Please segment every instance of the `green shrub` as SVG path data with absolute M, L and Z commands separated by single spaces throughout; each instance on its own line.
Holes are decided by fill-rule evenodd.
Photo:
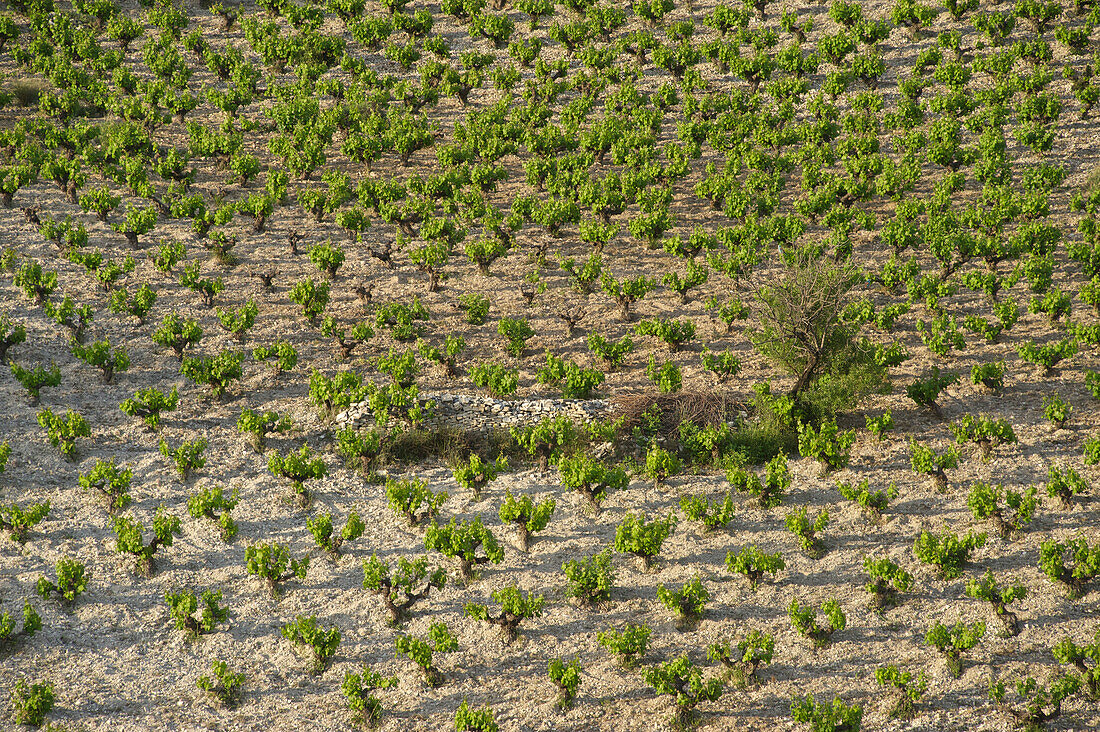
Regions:
M 330 279 L 334 278 L 337 272 L 344 263 L 345 259 L 344 250 L 330 241 L 315 245 L 309 249 L 309 258 L 316 268 L 326 274 Z
M 961 622 L 956 623 L 954 627 L 947 627 L 937 621 L 925 636 L 925 643 L 937 649 L 944 657 L 949 671 L 954 678 L 960 678 L 962 671 L 961 653 L 975 646 L 985 636 L 986 627 L 983 622 L 977 622 L 971 625 Z
M 19 631 L 15 632 L 15 621 L 8 612 L 0 614 L 0 647 L 10 648 L 14 644 L 26 638 L 33 636 L 42 626 L 41 617 L 33 607 L 28 600 L 24 600 L 23 613 L 23 628 Z
M 566 361 L 553 355 L 547 350 L 547 364 L 538 371 L 537 377 L 538 383 L 561 387 L 563 399 L 586 399 L 591 397 L 592 393 L 604 380 L 604 374 L 596 369 L 584 368 L 571 361 Z
M 799 723 L 809 723 L 815 732 L 858 732 L 861 726 L 863 711 L 862 706 L 857 704 L 848 705 L 837 695 L 830 704 L 818 703 L 809 694 L 802 698 L 793 696 L 790 709 L 793 720 Z
M 482 524 L 480 516 L 471 521 L 458 522 L 453 517 L 449 524 L 441 526 L 435 522 L 427 529 L 424 540 L 425 547 L 430 550 L 435 550 L 458 561 L 462 577 L 467 581 L 473 578 L 474 566 L 491 562 L 498 564 L 503 561 L 504 553 L 492 532 Z
M 403 479 L 399 481 L 387 478 L 386 487 L 386 496 L 391 509 L 404 516 L 410 526 L 417 526 L 435 518 L 440 506 L 449 496 L 446 492 L 433 493 L 427 486 L 427 482 L 419 479 Z
M 159 246 L 150 256 L 156 269 L 164 274 L 170 274 L 174 266 L 183 260 L 186 256 L 186 250 L 185 246 L 182 242 L 170 241 Z
M 16 504 L 0 505 L 0 528 L 9 531 L 13 540 L 21 544 L 25 542 L 31 529 L 46 518 L 50 510 L 50 502 L 48 501 L 36 504 L 30 504 L 27 508 L 23 508 Z
M 278 598 L 281 584 L 293 578 L 301 580 L 305 578 L 309 563 L 309 556 L 300 560 L 290 559 L 289 550 L 285 544 L 259 542 L 245 548 L 246 572 L 265 581 L 273 598 Z
M 1100 572 L 1100 544 L 1090 547 L 1084 536 L 1062 542 L 1051 540 L 1044 541 L 1040 547 L 1039 569 L 1052 581 L 1063 583 L 1066 587 L 1068 595 L 1072 598 L 1084 596 L 1089 584 Z
M 933 366 L 930 377 L 916 380 L 906 388 L 906 395 L 919 406 L 928 408 L 938 417 L 942 420 L 943 416 L 937 403 L 937 399 L 943 390 L 957 382 L 959 378 L 958 374 L 952 373 L 941 374 L 938 367 Z
M 427 360 L 438 363 L 443 366 L 447 377 L 452 379 L 458 375 L 457 360 L 466 349 L 466 339 L 454 334 L 446 334 L 443 347 L 432 347 L 422 340 L 418 341 L 418 346 L 421 356 Z
M 685 418 L 677 428 L 681 452 L 686 455 L 693 464 L 718 466 L 720 465 L 735 466 L 745 461 L 744 453 L 735 448 L 736 434 L 729 423 L 723 422 L 716 425 L 707 425 L 701 426 Z M 659 413 L 655 418 L 660 419 Z
M 483 462 L 477 453 L 471 453 L 466 463 L 461 463 L 454 469 L 453 474 L 457 483 L 473 493 L 474 499 L 479 499 L 482 489 L 486 484 L 495 480 L 499 474 L 508 469 L 508 461 L 504 456 L 500 456 L 495 462 Z
M 510 428 L 510 435 L 520 448 L 537 458 L 540 472 L 545 472 L 554 453 L 555 449 L 564 447 L 574 442 L 576 438 L 576 430 L 573 421 L 565 415 L 558 415 L 557 417 L 547 418 L 534 425 L 514 427 Z
M 745 639 L 737 643 L 735 654 L 728 641 L 714 642 L 707 647 L 707 660 L 720 662 L 727 668 L 738 673 L 742 681 L 746 685 L 758 680 L 757 673 L 761 667 L 771 663 L 774 652 L 774 636 L 754 629 L 750 631 Z
M 220 277 L 212 280 L 199 277 L 201 265 L 198 261 L 184 267 L 179 280 L 180 285 L 192 291 L 199 296 L 203 304 L 207 308 L 213 307 L 214 297 L 224 289 L 224 281 Z
M 475 366 L 469 371 L 471 379 L 476 386 L 487 389 L 492 396 L 499 397 L 514 395 L 518 386 L 518 370 L 508 368 L 497 362 L 486 362 Z
M 1065 508 L 1072 507 L 1076 496 L 1087 493 L 1090 489 L 1088 482 L 1073 468 L 1069 467 L 1062 468 L 1057 466 L 1051 466 L 1048 470 L 1048 479 L 1045 485 L 1046 492 L 1052 498 L 1059 498 Z
M 341 690 L 347 699 L 348 706 L 353 716 L 353 721 L 371 727 L 375 726 L 381 718 L 382 707 L 381 700 L 370 692 L 377 689 L 386 689 L 394 687 L 398 682 L 398 677 L 386 677 L 365 665 L 361 674 L 347 671 L 341 686 Z
M 507 339 L 506 351 L 518 359 L 522 356 L 527 340 L 534 336 L 535 332 L 524 318 L 517 319 L 505 317 L 498 322 L 498 333 Z
M 825 472 L 845 468 L 848 464 L 851 447 L 855 437 L 855 430 L 840 432 L 835 420 L 831 419 L 821 422 L 817 428 L 810 424 L 800 422 L 798 428 L 799 437 L 798 442 L 800 455 L 819 460 Z
M 639 322 L 635 327 L 635 334 L 654 337 L 664 342 L 670 351 L 678 351 L 687 342 L 695 338 L 696 324 L 690 320 L 670 320 L 654 319 Z
M 57 287 L 57 272 L 44 271 L 40 263 L 32 260 L 24 260 L 14 274 L 12 280 L 13 286 L 21 289 L 26 297 L 32 300 L 38 305 L 42 305 Z
M 155 430 L 159 429 L 162 412 L 173 411 L 177 408 L 179 401 L 179 394 L 177 388 L 173 387 L 170 393 L 166 394 L 155 387 L 137 390 L 132 397 L 127 399 L 119 405 L 121 411 L 128 416 L 141 418 L 149 429 Z
M 918 322 L 917 326 L 921 339 L 932 352 L 944 358 L 949 358 L 952 351 L 962 351 L 965 347 L 965 340 L 963 335 L 958 329 L 954 316 L 939 315 L 932 319 L 927 327 L 923 321 Z
M 506 524 L 510 523 L 516 526 L 518 535 L 519 550 L 526 552 L 529 548 L 530 534 L 544 530 L 554 512 L 556 504 L 553 498 L 548 498 L 536 504 L 530 496 L 523 496 L 516 500 L 508 489 L 499 511 L 499 516 L 502 522 Z
M 467 616 L 497 625 L 502 629 L 506 642 L 512 642 L 516 637 L 516 629 L 522 620 L 541 616 L 545 599 L 532 593 L 523 594 L 515 585 L 492 591 L 492 598 L 501 605 L 500 615 L 493 616 L 485 605 L 474 603 L 467 603 L 463 612 Z
M 657 597 L 677 618 L 679 623 L 684 627 L 703 616 L 706 604 L 710 599 L 710 594 L 703 585 L 700 577 L 696 575 L 678 590 L 670 590 L 663 585 L 659 586 L 657 590 Z
M 1022 727 L 1029 730 L 1043 729 L 1048 722 L 1058 718 L 1061 714 L 1062 703 L 1079 690 L 1081 679 L 1073 674 L 1052 679 L 1047 686 L 1041 686 L 1033 677 L 1018 680 L 1015 686 L 1015 691 L 1023 706 L 1010 706 L 1005 700 L 1005 687 L 1003 682 L 991 682 L 988 695 L 999 707 L 1006 708 Z
M 86 330 L 93 320 L 94 311 L 90 305 L 86 304 L 76 305 L 69 295 L 65 295 L 62 301 L 56 305 L 51 301 L 45 301 L 43 308 L 47 316 L 56 323 L 69 329 L 72 342 L 83 343 Z
M 735 509 L 731 494 L 727 493 L 723 500 L 713 499 L 708 500 L 705 496 L 695 496 L 685 495 L 680 498 L 680 508 L 689 519 L 701 521 L 706 531 L 726 527 L 732 519 Z
M 363 587 L 381 597 L 386 608 L 390 623 L 395 624 L 406 618 L 414 604 L 427 597 L 432 589 L 441 590 L 445 587 L 447 575 L 441 567 L 428 572 L 427 557 L 421 557 L 413 561 L 400 556 L 395 567 L 373 555 L 363 561 L 363 570 L 364 574 Z
M 959 421 L 950 423 L 950 428 L 960 446 L 968 442 L 974 442 L 980 449 L 983 461 L 989 462 L 994 446 L 1004 444 L 1012 444 L 1018 441 L 1011 425 L 1004 419 L 993 420 L 987 417 L 975 417 L 971 415 L 964 415 Z
M 321 322 L 321 335 L 332 338 L 340 349 L 340 358 L 345 359 L 351 357 L 351 352 L 363 341 L 374 337 L 374 330 L 369 323 L 357 323 L 349 329 L 340 325 L 339 321 L 330 315 L 326 315 Z
M 310 374 L 309 394 L 311 401 L 319 408 L 322 419 L 328 419 L 355 403 L 363 401 L 367 398 L 367 388 L 363 385 L 361 375 L 351 371 L 344 371 L 340 372 L 330 379 L 315 369 Z
M 655 357 L 651 355 L 647 364 L 645 372 L 648 379 L 657 386 L 658 391 L 663 394 L 669 394 L 679 392 L 682 385 L 682 378 L 679 366 L 673 361 L 662 362 L 659 366 L 656 362 Z
M 561 658 L 555 658 L 548 663 L 548 675 L 553 683 L 558 687 L 559 692 L 556 704 L 560 709 L 567 709 L 571 707 L 581 681 L 580 676 L 581 667 L 577 659 L 571 659 L 567 665 Z
M 1100 632 L 1094 638 L 1092 643 L 1082 646 L 1077 646 L 1068 636 L 1051 648 L 1053 657 L 1061 663 L 1073 665 L 1080 674 L 1080 679 L 1090 700 L 1096 701 L 1100 696 Z M 1091 661 L 1091 666 L 1086 665 L 1085 661 Z
M 245 674 L 230 671 L 227 663 L 223 661 L 213 661 L 211 669 L 212 677 L 207 675 L 200 676 L 196 683 L 197 687 L 209 693 L 225 706 L 230 709 L 234 709 L 240 704 L 243 694 L 242 687 L 245 681 Z
M 508 249 L 507 245 L 498 238 L 491 236 L 484 236 L 465 244 L 464 251 L 470 261 L 476 263 L 482 275 L 490 276 L 489 267 L 498 259 L 506 254 Z
M 757 497 L 761 507 L 770 508 L 780 505 L 784 494 L 791 484 L 791 477 L 785 454 L 779 453 L 767 463 L 764 482 L 757 475 L 742 468 L 733 468 L 726 473 L 727 481 L 740 492 L 749 492 Z
M 40 727 L 45 721 L 46 717 L 53 708 L 55 701 L 54 687 L 52 683 L 41 683 L 29 684 L 25 678 L 20 678 L 13 687 L 11 692 L 10 703 L 13 710 L 12 719 L 16 724 Z
M 1018 632 L 1018 620 L 1016 615 L 1008 609 L 1008 605 L 1017 600 L 1024 599 L 1028 596 L 1028 588 L 1024 585 L 1016 585 L 1005 587 L 999 587 L 992 573 L 988 571 L 980 578 L 972 578 L 968 580 L 966 587 L 966 594 L 972 598 L 985 601 L 991 604 L 997 616 L 1005 626 L 1005 633 L 1009 636 L 1015 636 Z
M 343 529 L 334 535 L 335 529 L 330 512 L 307 519 L 307 528 L 314 537 L 316 544 L 322 549 L 335 561 L 341 555 L 341 547 L 345 541 L 351 541 L 361 537 L 366 527 L 356 512 L 352 511 L 348 516 Z
M 942 454 L 937 455 L 931 448 L 910 440 L 911 467 L 917 473 L 929 475 L 937 491 L 943 493 L 947 488 L 947 482 L 946 469 L 955 469 L 958 464 L 958 453 L 955 447 L 951 446 Z
M 975 534 L 969 531 L 963 539 L 945 529 L 939 536 L 923 530 L 915 540 L 913 549 L 915 557 L 923 563 L 936 566 L 944 579 L 954 579 L 961 575 L 963 566 L 968 562 L 970 552 L 985 545 L 987 538 L 986 532 Z
M 597 639 L 598 643 L 619 659 L 621 665 L 628 668 L 633 666 L 644 657 L 652 630 L 644 624 L 627 623 L 622 631 L 613 630 L 597 632 Z
M 104 340 L 86 345 L 78 343 L 73 343 L 71 349 L 74 356 L 89 365 L 100 369 L 103 383 L 107 384 L 111 383 L 116 372 L 128 370 L 131 361 L 124 348 L 117 348 L 112 352 L 108 341 Z
M 632 554 L 638 558 L 643 570 L 648 570 L 652 560 L 660 551 L 661 547 L 676 525 L 676 517 L 670 514 L 665 520 L 655 519 L 647 524 L 644 514 L 635 514 L 629 511 L 617 528 L 614 545 L 615 551 Z
M 132 315 L 138 319 L 139 324 L 144 325 L 144 319 L 156 301 L 157 293 L 146 283 L 144 283 L 131 295 L 124 286 L 116 288 L 111 294 L 108 306 L 113 313 Z
M 386 436 L 377 430 L 358 431 L 355 427 L 349 425 L 336 432 L 336 445 L 337 451 L 344 460 L 345 467 L 359 471 L 363 477 L 369 481 L 378 479 L 374 469 L 383 452 Z
M 301 307 L 303 315 L 311 325 L 315 325 L 329 303 L 329 282 L 322 282 L 318 285 L 310 278 L 299 281 L 291 290 L 289 294 L 289 299 Z
M 674 660 L 665 662 L 645 672 L 646 683 L 652 687 L 658 695 L 670 695 L 674 697 L 676 705 L 675 713 L 672 719 L 673 725 L 678 728 L 685 728 L 693 722 L 696 716 L 695 709 L 700 702 L 717 700 L 723 691 L 721 680 L 712 678 L 704 682 L 701 672 L 685 654 Z
M 313 458 L 312 453 L 308 445 L 304 445 L 296 452 L 290 452 L 284 457 L 276 452 L 269 458 L 268 465 L 270 472 L 274 475 L 290 481 L 294 493 L 302 507 L 307 506 L 312 498 L 311 494 L 305 486 L 305 481 L 313 479 L 321 479 L 327 475 L 327 468 L 322 458 Z
M 869 480 L 863 479 L 857 487 L 847 482 L 836 483 L 836 487 L 841 496 L 857 504 L 869 514 L 877 516 L 887 508 L 889 499 L 895 497 L 897 493 L 896 487 L 893 483 L 885 490 L 879 490 L 872 492 L 869 488 Z
M 875 609 L 880 612 L 894 607 L 899 606 L 898 593 L 910 591 L 913 583 L 912 575 L 889 559 L 881 559 L 875 560 L 866 556 L 863 563 L 869 577 L 868 583 L 863 587 L 872 594 Z
M 468 293 L 459 296 L 458 301 L 464 315 L 464 321 L 469 324 L 474 325 L 481 325 L 485 323 L 491 304 L 489 298 L 473 293 Z
M 37 419 L 40 426 L 46 429 L 49 442 L 66 458 L 71 460 L 75 458 L 76 446 L 76 440 L 81 437 L 90 437 L 91 433 L 89 425 L 82 415 L 73 410 L 67 410 L 64 417 L 55 414 L 48 408 L 37 412 Z
M 892 414 L 890 410 L 885 410 L 882 415 L 875 417 L 869 415 L 865 417 L 866 427 L 880 442 L 885 439 L 885 433 L 893 429 L 894 425 Z
M 1004 362 L 976 364 L 972 367 L 971 374 L 971 380 L 975 385 L 980 384 L 994 392 L 992 393 L 998 394 L 1003 390 L 1004 384 L 1004 370 L 1005 366 Z
M 400 636 L 395 640 L 396 650 L 409 658 L 419 666 L 425 683 L 431 686 L 439 686 L 445 680 L 443 675 L 433 664 L 433 652 L 443 653 L 456 651 L 458 647 L 458 641 L 443 622 L 436 622 L 431 624 L 427 641 L 409 636 Z
M 812 522 L 807 516 L 807 510 L 805 506 L 798 510 L 787 514 L 785 518 L 785 524 L 788 530 L 795 535 L 799 542 L 799 546 L 806 555 L 812 558 L 819 558 L 824 553 L 824 549 L 816 534 L 828 524 L 829 518 L 828 511 L 823 509 Z
M 262 453 L 265 448 L 265 436 L 269 433 L 281 433 L 289 431 L 293 425 L 291 418 L 287 416 L 281 417 L 275 411 L 259 412 L 246 408 L 241 413 L 236 424 L 238 431 L 247 436 L 250 444 L 257 453 Z
M 414 384 L 420 369 L 419 365 L 416 361 L 415 355 L 410 349 L 398 354 L 391 348 L 387 356 L 380 357 L 373 363 L 380 372 L 390 375 L 398 387 L 407 388 Z
M 590 332 L 587 338 L 587 343 L 591 352 L 606 363 L 608 369 L 613 370 L 622 364 L 628 355 L 634 351 L 634 343 L 628 335 L 617 341 L 608 340 L 596 332 Z
M 106 461 L 97 458 L 96 464 L 87 472 L 82 474 L 78 477 L 78 484 L 85 490 L 92 489 L 98 490 L 107 501 L 109 511 L 113 513 L 126 508 L 132 502 L 129 492 L 132 476 L 132 469 L 128 468 L 120 470 L 113 459 Z
M 652 442 L 647 452 L 643 472 L 646 477 L 653 481 L 655 489 L 659 487 L 668 478 L 679 473 L 682 467 L 681 461 L 676 455 L 658 446 L 656 442 Z
M 186 482 L 194 472 L 203 468 L 206 464 L 206 460 L 203 454 L 208 444 L 204 437 L 194 441 L 184 442 L 174 449 L 170 448 L 168 442 L 164 439 L 159 440 L 159 450 L 164 457 L 172 462 L 181 481 Z
M 244 306 L 235 311 L 216 308 L 216 316 L 223 329 L 233 336 L 238 343 L 243 343 L 245 336 L 250 328 L 254 325 L 258 310 L 254 300 L 250 297 Z
M 609 600 L 615 577 L 615 573 L 611 560 L 610 550 L 606 550 L 581 560 L 568 560 L 562 564 L 562 570 L 568 581 L 566 596 L 574 598 L 583 604 L 590 605 Z
M 967 504 L 976 520 L 992 519 L 999 535 L 1004 538 L 1024 530 L 1033 517 L 1040 501 L 1037 495 L 1037 488 L 1033 486 L 1021 493 L 1009 489 L 1005 490 L 1003 484 L 990 485 L 980 481 L 974 484 L 968 496 Z M 1003 497 L 1004 505 L 1000 505 Z
M 790 266 L 771 283 L 756 290 L 758 325 L 749 333 L 754 345 L 766 358 L 797 379 L 788 394 L 810 418 L 822 418 L 853 407 L 864 397 L 883 388 L 886 376 L 885 369 L 874 362 L 874 349 L 865 341 L 857 340 L 857 329 L 840 318 L 852 289 L 859 283 L 859 276 L 850 265 L 822 265 L 808 262 Z
M 232 519 L 230 512 L 239 502 L 238 492 L 235 488 L 230 496 L 226 498 L 224 486 L 216 485 L 202 489 L 189 497 L 187 503 L 188 512 L 194 519 L 206 518 L 215 522 L 219 528 L 222 540 L 229 543 L 236 535 L 238 530 L 236 522 Z
M 492 711 L 487 705 L 480 709 L 471 709 L 468 704 L 465 698 L 460 706 L 456 711 L 455 718 L 455 732 L 498 732 L 499 728 L 494 718 Z M 488 16 L 502 18 L 511 23 L 509 16 Z
M 730 572 L 744 575 L 750 581 L 750 589 L 755 591 L 764 575 L 769 574 L 774 575 L 785 568 L 785 563 L 780 553 L 770 554 L 763 553 L 753 544 L 737 552 L 732 550 L 727 553 L 726 564 Z
M 234 381 L 239 380 L 242 376 L 242 364 L 245 354 L 242 352 L 225 350 L 212 357 L 187 357 L 181 362 L 180 373 L 197 385 L 209 385 L 213 396 L 220 399 L 224 395 L 229 384 Z
M 63 557 L 56 562 L 55 569 L 57 580 L 51 583 L 45 576 L 40 577 L 36 585 L 36 593 L 44 599 L 49 599 L 50 594 L 57 594 L 63 603 L 67 606 L 71 606 L 79 595 L 85 591 L 89 580 L 89 576 L 83 563 L 73 558 Z
M 1054 429 L 1058 430 L 1063 428 L 1073 410 L 1072 406 L 1065 402 L 1059 395 L 1056 394 L 1050 397 L 1045 397 L 1043 402 L 1044 406 L 1044 415 L 1051 423 Z
M 827 645 L 833 633 L 846 627 L 846 616 L 835 599 L 826 601 L 821 608 L 821 612 L 826 616 L 827 626 L 823 627 L 818 623 L 816 612 L 812 606 L 800 607 L 798 600 L 792 600 L 788 608 L 788 614 L 795 629 L 802 635 L 812 641 L 815 647 L 823 647 Z
M 352 721 L 369 726 L 374 726 L 382 716 L 382 700 L 373 695 L 372 691 L 376 689 L 389 689 L 397 686 L 397 676 L 388 677 L 378 673 L 369 666 L 363 666 L 363 674 L 356 674 L 345 670 L 343 684 L 339 687 L 348 701 L 348 708 L 352 713 Z
M 1100 399 L 1100 372 L 1085 370 L 1085 384 L 1093 398 Z
M 398 302 L 382 304 L 376 307 L 375 314 L 375 322 L 378 327 L 390 329 L 394 338 L 401 342 L 414 341 L 423 334 L 424 327 L 418 322 L 430 319 L 430 313 L 420 301 L 418 297 L 414 296 L 411 305 Z
M 46 386 L 56 387 L 60 385 L 61 377 L 60 369 L 51 361 L 49 370 L 40 364 L 36 364 L 30 369 L 25 369 L 13 361 L 9 366 L 12 375 L 27 391 L 31 404 L 37 404 L 39 399 L 41 389 Z
M 914 706 L 923 696 L 927 688 L 928 682 L 924 672 L 915 677 L 911 671 L 901 671 L 894 663 L 876 668 L 875 673 L 876 682 L 881 686 L 889 686 L 895 688 L 895 702 L 889 713 L 890 718 L 909 719 L 915 712 Z
M 165 512 L 162 505 L 157 511 L 153 523 L 153 535 L 148 544 L 144 543 L 143 535 L 144 529 L 141 524 L 123 516 L 117 517 L 114 522 L 114 529 L 116 536 L 116 552 L 134 555 L 138 568 L 146 577 L 152 573 L 154 566 L 154 555 L 160 546 L 169 547 L 173 545 L 174 536 L 182 534 L 179 518 Z
M 0 314 L 0 363 L 9 363 L 9 357 L 8 352 L 12 346 L 17 345 L 26 341 L 26 331 L 25 327 L 22 323 L 12 320 L 8 314 Z
M 701 355 L 701 362 L 704 369 L 718 376 L 719 380 L 723 381 L 740 373 L 742 365 L 740 359 L 731 352 L 712 352 L 705 347 Z
M 164 316 L 161 325 L 152 333 L 152 339 L 155 344 L 170 348 L 182 364 L 184 349 L 198 344 L 204 333 L 196 320 L 182 316 L 175 310 Z
M 580 453 L 572 456 L 563 456 L 558 463 L 562 487 L 575 489 L 588 500 L 589 505 L 593 512 L 598 513 L 600 505 L 610 491 L 625 489 L 629 479 L 624 469 L 617 466 L 607 466 L 586 453 Z
M 276 363 L 276 374 L 293 369 L 296 365 L 298 357 L 296 349 L 287 341 L 279 341 L 270 346 L 261 346 L 253 349 L 253 360 L 260 362 L 273 359 Z
M 604 271 L 600 279 L 601 286 L 605 293 L 615 301 L 619 308 L 621 321 L 628 323 L 631 319 L 631 307 L 656 287 L 656 280 L 642 276 L 617 280 L 608 272 Z
M 222 597 L 221 591 L 207 590 L 197 597 L 192 590 L 185 589 L 175 593 L 165 592 L 165 601 L 169 607 L 170 614 L 179 630 L 183 631 L 192 639 L 202 634 L 213 632 L 217 624 L 225 621 L 230 613 L 227 608 L 219 607 Z M 199 619 L 194 616 L 201 606 L 202 610 Z
M 298 615 L 293 622 L 288 623 L 282 627 L 281 634 L 297 646 L 309 648 L 313 658 L 312 670 L 316 674 L 322 673 L 335 653 L 339 645 L 341 638 L 340 632 L 335 626 L 326 631 L 322 627 L 318 626 L 316 617 Z
M 1078 350 L 1078 342 L 1074 339 L 1062 339 L 1062 340 L 1040 346 L 1031 341 L 1027 341 L 1018 345 L 1016 349 L 1020 358 L 1043 369 L 1043 375 L 1048 376 L 1052 374 L 1055 367 L 1063 360 L 1074 357 Z

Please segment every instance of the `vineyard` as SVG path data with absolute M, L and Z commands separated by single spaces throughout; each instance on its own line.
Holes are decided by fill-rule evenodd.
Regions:
M 1100 728 L 1100 519 L 1094 483 L 1100 473 L 1100 127 L 1100 7 L 1091 0 L 836 0 L 797 4 L 757 0 L 262 0 L 252 3 L 164 0 L 8 0 L 0 32 L 0 721 L 55 730 L 655 730 L 1071 730 Z

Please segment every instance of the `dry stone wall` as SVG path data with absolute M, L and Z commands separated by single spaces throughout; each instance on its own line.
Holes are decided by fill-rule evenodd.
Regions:
M 426 428 L 455 428 L 472 432 L 490 432 L 495 429 L 506 429 L 516 426 L 534 425 L 543 420 L 565 415 L 577 422 L 584 423 L 605 418 L 611 414 L 612 404 L 605 400 L 549 399 L 517 400 L 502 400 L 489 397 L 447 393 L 421 395 L 418 400 L 422 406 L 428 409 L 431 416 L 422 422 Z M 366 402 L 353 405 L 334 419 L 338 427 L 348 426 L 367 427 L 374 422 L 373 413 Z

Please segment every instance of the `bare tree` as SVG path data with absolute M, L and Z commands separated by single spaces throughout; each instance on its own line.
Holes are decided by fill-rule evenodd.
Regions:
M 853 406 L 863 396 L 881 386 L 885 373 L 874 361 L 872 347 L 864 340 L 857 340 L 857 327 L 843 320 L 842 313 L 861 277 L 853 266 L 819 259 L 788 265 L 770 281 L 758 281 L 754 288 L 754 313 L 757 323 L 750 336 L 755 346 L 763 355 L 796 379 L 787 395 L 797 401 L 825 375 L 832 379 L 830 404 Z

